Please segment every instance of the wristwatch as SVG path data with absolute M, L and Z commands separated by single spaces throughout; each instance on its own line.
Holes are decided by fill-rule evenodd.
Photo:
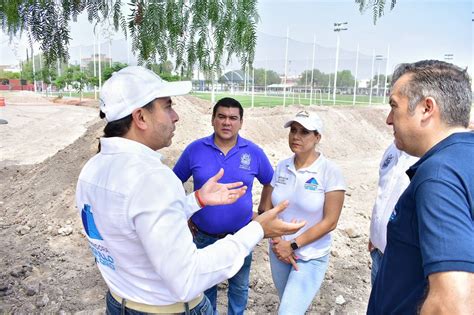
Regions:
M 290 244 L 291 247 L 294 251 L 298 249 L 299 247 L 295 240 L 292 240 Z

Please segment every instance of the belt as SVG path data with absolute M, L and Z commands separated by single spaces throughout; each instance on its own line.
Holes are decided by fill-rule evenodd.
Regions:
M 208 236 L 215 238 L 221 239 L 226 237 L 228 235 L 233 234 L 236 232 L 231 233 L 227 233 L 213 234 L 207 232 L 197 227 L 196 227 L 198 231 Z
M 123 305 L 123 307 L 142 312 L 156 314 L 170 314 L 183 313 L 192 309 L 198 305 L 202 300 L 204 296 L 201 294 L 194 299 L 188 302 L 180 302 L 169 305 L 161 305 L 163 306 L 145 304 L 125 299 L 121 297 L 114 292 L 110 291 L 111 295 L 115 300 Z
M 235 232 L 228 233 L 224 233 L 216 234 L 209 233 L 205 231 L 200 228 L 190 219 L 189 221 L 189 225 L 192 232 L 194 230 L 193 234 L 197 231 L 198 231 L 206 235 L 211 237 L 220 239 L 224 238 L 228 235 L 230 234 L 234 234 Z

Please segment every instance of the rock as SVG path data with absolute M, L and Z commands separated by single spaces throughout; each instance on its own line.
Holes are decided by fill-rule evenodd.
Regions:
M 340 257 L 340 255 L 338 251 L 336 250 L 331 250 L 331 255 L 334 257 Z
M 334 273 L 330 270 L 328 270 L 325 275 L 325 279 L 329 280 L 333 280 L 334 278 Z
M 44 294 L 43 297 L 37 300 L 36 305 L 38 307 L 43 307 L 47 305 L 49 301 L 49 298 L 47 294 Z
M 350 239 L 351 238 L 355 238 L 360 237 L 360 233 L 353 228 L 351 227 L 349 227 L 344 230 Z
M 66 225 L 62 228 L 58 229 L 57 233 L 62 236 L 67 236 L 72 234 L 73 230 L 72 226 L 68 225 Z
M 12 286 L 7 284 L 8 285 L 0 285 L 0 297 L 9 295 L 13 293 L 13 291 Z
M 18 266 L 13 269 L 10 273 L 10 275 L 16 278 L 24 277 L 27 274 L 25 273 L 31 272 L 33 268 L 31 266 L 27 266 L 25 265 L 23 266 Z
M 26 288 L 26 294 L 27 296 L 31 296 L 36 295 L 39 291 L 39 287 L 37 286 L 31 285 L 27 285 Z
M 37 309 L 36 306 L 29 302 L 28 302 L 24 304 L 23 304 L 22 308 L 28 311 L 27 312 L 27 313 L 32 314 L 37 313 Z
M 16 232 L 20 234 L 20 235 L 24 235 L 28 233 L 31 229 L 28 225 L 24 225 L 20 226 L 16 228 Z
M 277 295 L 271 293 L 267 293 L 264 295 L 264 299 L 263 299 L 265 307 L 268 313 L 272 313 L 275 312 L 279 304 L 279 299 Z
M 346 301 L 342 295 L 338 295 L 336 298 L 336 304 L 341 305 L 345 304 L 346 302 Z

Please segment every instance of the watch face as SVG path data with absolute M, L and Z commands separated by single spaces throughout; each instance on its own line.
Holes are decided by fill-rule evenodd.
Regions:
M 294 250 L 297 250 L 299 248 L 296 242 L 294 241 L 292 241 L 290 245 L 292 246 L 290 247 Z

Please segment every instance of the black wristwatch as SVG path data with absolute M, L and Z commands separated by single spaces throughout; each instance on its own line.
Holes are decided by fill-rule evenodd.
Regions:
M 290 244 L 291 247 L 294 251 L 298 249 L 299 247 L 295 240 L 292 240 Z

